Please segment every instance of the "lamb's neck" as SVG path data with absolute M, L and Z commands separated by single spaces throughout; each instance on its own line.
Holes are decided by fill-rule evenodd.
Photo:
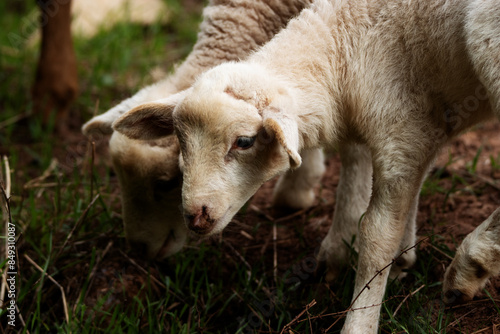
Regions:
M 338 142 L 345 132 L 345 128 L 339 102 L 336 100 L 336 96 L 328 91 L 328 87 L 313 81 L 307 82 L 305 79 L 300 86 L 293 87 L 290 91 L 293 95 L 294 102 L 293 115 L 297 122 L 299 135 L 299 144 L 300 150 L 322 147 L 328 144 L 334 145 Z
M 340 114 L 337 110 L 338 89 L 334 87 L 335 79 L 333 65 L 337 55 L 333 39 L 329 28 L 322 17 L 310 9 L 304 9 L 299 16 L 288 24 L 287 28 L 282 31 L 256 53 L 249 58 L 249 62 L 265 68 L 267 72 L 276 77 L 287 86 L 294 101 L 294 107 L 287 111 L 293 113 L 298 122 L 300 138 L 300 148 L 305 149 L 319 146 L 323 143 L 335 141 L 341 128 Z
M 359 40 L 371 23 L 366 6 L 353 7 L 348 1 L 339 0 L 318 1 L 309 9 L 303 10 L 299 16 L 290 22 L 286 29 L 280 33 L 249 59 L 249 61 L 258 63 L 291 85 L 298 105 L 299 133 L 301 133 L 301 145 L 303 149 L 316 147 L 326 143 L 336 144 L 346 132 L 344 87 L 348 84 L 347 74 L 349 70 L 349 61 L 356 49 Z

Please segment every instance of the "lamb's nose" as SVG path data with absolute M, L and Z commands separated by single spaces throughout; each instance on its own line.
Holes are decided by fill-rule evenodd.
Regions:
M 213 222 L 208 215 L 206 207 L 202 207 L 204 208 L 195 214 L 186 214 L 185 216 L 188 226 L 188 228 L 198 234 L 206 234 L 210 232 L 213 227 Z

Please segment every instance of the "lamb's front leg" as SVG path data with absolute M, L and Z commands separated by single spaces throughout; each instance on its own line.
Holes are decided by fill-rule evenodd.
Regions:
M 356 277 L 353 301 L 344 326 L 342 333 L 377 333 L 379 315 L 389 273 L 389 266 L 400 250 L 400 246 L 405 235 L 406 221 L 415 199 L 419 192 L 421 183 L 434 152 L 431 148 L 427 151 L 412 151 L 414 148 L 396 144 L 386 145 L 377 152 L 373 159 L 374 173 L 373 195 L 368 209 L 361 223 L 359 234 L 359 251 L 358 268 Z
M 354 143 L 348 143 L 341 148 L 340 153 L 342 164 L 339 183 L 337 189 L 336 203 L 332 225 L 327 235 L 322 242 L 318 258 L 327 265 L 326 280 L 330 282 L 337 278 L 339 273 L 348 265 L 351 247 L 358 252 L 358 229 L 362 215 L 366 212 L 371 194 L 372 180 L 372 163 L 370 151 L 367 146 Z M 418 193 L 412 203 L 410 211 L 406 219 L 406 225 L 404 237 L 400 246 L 400 251 L 414 245 L 416 240 L 416 216 L 418 205 Z M 415 249 L 411 249 L 402 255 L 391 269 L 390 278 L 401 278 L 405 276 L 404 270 L 412 266 L 416 259 Z
M 339 183 L 336 192 L 336 202 L 333 221 L 328 233 L 321 243 L 321 247 L 318 255 L 318 259 L 326 264 L 326 281 L 333 281 L 348 263 L 349 258 L 350 248 L 358 249 L 358 241 L 357 236 L 359 223 L 368 206 L 371 193 L 372 179 L 372 167 L 371 154 L 366 146 L 353 143 L 348 143 L 340 148 L 340 154 L 342 165 Z
M 443 286 L 444 296 L 444 301 L 449 304 L 471 300 L 478 291 L 483 288 L 490 277 L 500 274 L 500 207 L 494 213 L 464 239 L 457 251 L 455 256 L 451 264 L 448 268 L 445 274 Z

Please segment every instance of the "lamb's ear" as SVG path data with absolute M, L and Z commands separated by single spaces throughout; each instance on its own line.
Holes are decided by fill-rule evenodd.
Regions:
M 119 110 L 121 105 L 118 105 L 104 113 L 96 116 L 91 119 L 82 126 L 82 131 L 84 135 L 89 136 L 96 134 L 100 134 L 107 135 L 113 133 L 112 124 L 121 114 L 128 110 Z
M 131 139 L 146 140 L 152 140 L 164 137 L 173 134 L 174 129 L 173 124 L 173 114 L 174 108 L 186 97 L 189 89 L 166 98 L 149 103 L 142 104 L 127 112 L 117 119 L 112 126 L 113 130 L 121 133 Z
M 273 107 L 268 107 L 263 110 L 263 125 L 266 132 L 274 134 L 278 141 L 284 148 L 288 154 L 290 159 L 290 168 L 298 168 L 302 162 L 301 157 L 298 152 L 299 148 L 299 137 L 297 121 L 291 118 L 288 114 L 277 108 Z

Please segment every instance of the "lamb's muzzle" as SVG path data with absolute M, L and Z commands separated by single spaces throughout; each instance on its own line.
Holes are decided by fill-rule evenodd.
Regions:
M 188 228 L 192 231 L 198 234 L 203 235 L 207 234 L 211 232 L 214 226 L 214 221 L 215 220 L 211 219 L 206 206 L 204 206 L 194 214 L 186 214 L 184 215 Z

